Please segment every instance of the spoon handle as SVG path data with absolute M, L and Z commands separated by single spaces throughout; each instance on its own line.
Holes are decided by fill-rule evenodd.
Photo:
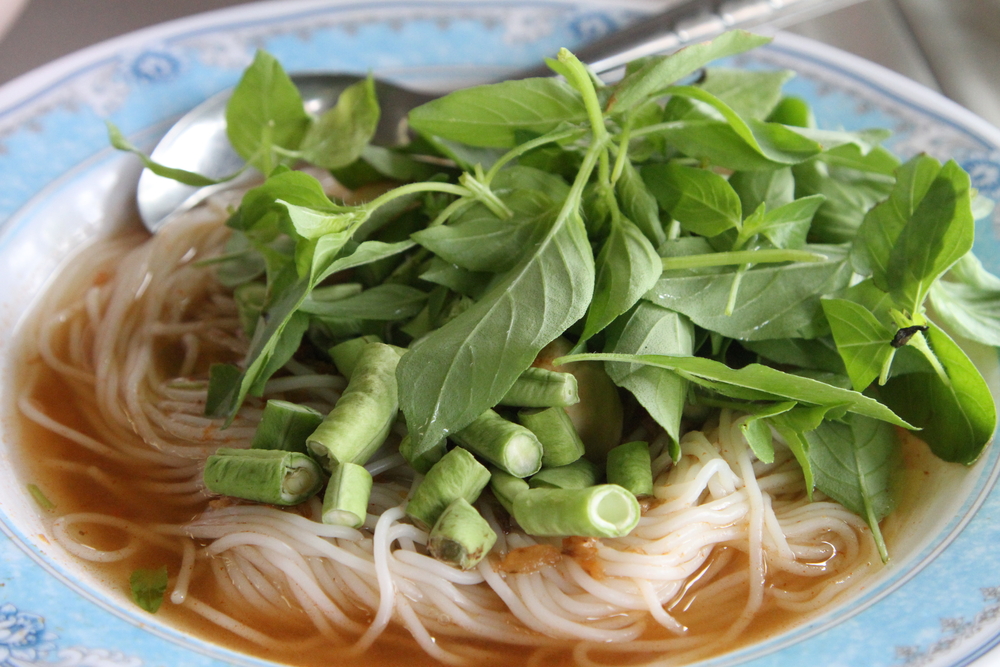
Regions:
M 760 31 L 767 32 L 856 3 L 861 0 L 680 0 L 673 0 L 668 8 L 660 14 L 641 19 L 622 29 L 575 50 L 575 54 L 598 74 L 608 73 L 621 67 L 631 60 L 649 55 L 673 52 L 688 44 L 709 39 L 727 30 L 756 28 Z M 551 75 L 551 71 L 543 65 L 516 73 L 512 78 L 524 78 Z

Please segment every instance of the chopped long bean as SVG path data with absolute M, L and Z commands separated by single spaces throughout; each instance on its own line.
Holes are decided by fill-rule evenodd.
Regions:
M 416 452 L 412 438 L 408 434 L 402 438 L 399 447 L 399 452 L 411 467 L 418 472 L 425 475 L 435 463 L 436 463 L 443 457 L 447 450 L 446 441 L 442 440 L 431 448 L 419 453 Z
M 383 342 L 377 335 L 366 335 L 360 337 L 349 339 L 330 348 L 328 352 L 341 375 L 350 380 L 361 353 L 368 343 Z
M 406 512 L 420 527 L 428 528 L 434 525 L 441 514 L 455 499 L 463 498 L 470 503 L 474 502 L 490 480 L 490 471 L 477 461 L 474 456 L 461 447 L 456 447 L 443 456 L 430 470 L 414 492 L 407 505 Z
M 579 489 L 593 486 L 599 481 L 600 473 L 598 466 L 587 459 L 581 458 L 572 463 L 557 467 L 544 468 L 529 480 L 530 488 L 552 488 Z
M 369 343 L 362 351 L 348 385 L 337 404 L 307 441 L 308 452 L 329 471 L 337 464 L 348 462 L 362 464 L 383 444 L 398 412 L 398 393 L 395 371 L 400 355 L 397 348 L 380 343 Z
M 364 524 L 373 482 L 371 474 L 362 466 L 351 463 L 344 463 L 334 467 L 324 495 L 322 514 L 322 522 L 326 524 L 340 525 L 358 528 Z
M 610 483 L 581 489 L 529 489 L 517 495 L 513 503 L 513 517 L 526 533 L 538 536 L 620 537 L 628 534 L 637 525 L 640 518 L 640 507 L 634 495 L 622 487 Z
M 323 475 L 320 466 L 306 454 L 278 450 L 221 448 L 207 459 L 203 477 L 206 487 L 214 493 L 264 503 L 279 505 L 294 505 L 305 501 L 317 493 L 322 485 Z
M 511 515 L 513 511 L 513 501 L 521 492 L 529 489 L 528 482 L 497 468 L 491 468 L 490 488 L 494 496 Z
M 552 407 L 543 409 L 526 409 L 518 412 L 518 420 L 536 436 L 543 448 L 542 463 L 543 467 L 556 467 L 569 464 L 581 458 L 585 451 L 584 443 L 577 432 L 570 417 L 562 407 Z
M 306 440 L 323 421 L 323 415 L 310 407 L 273 399 L 267 402 L 263 414 L 252 441 L 252 448 L 291 451 L 307 454 Z
M 497 536 L 488 523 L 470 503 L 463 498 L 458 498 L 448 505 L 430 531 L 428 541 L 428 550 L 437 559 L 454 565 L 464 570 L 472 569 L 485 557 L 496 542 Z
M 554 371 L 537 367 L 530 367 L 523 372 L 501 400 L 500 405 L 536 408 L 573 405 L 579 401 L 577 381 L 573 374 Z
M 542 445 L 531 431 L 524 427 L 507 420 L 492 410 L 487 410 L 469 425 L 451 436 L 453 440 L 475 454 L 517 477 L 527 477 L 537 472 L 542 466 Z
M 620 445 L 610 451 L 607 458 L 606 471 L 607 479 L 609 483 L 618 485 L 628 490 L 638 497 L 652 496 L 653 492 L 653 481 L 649 448 L 647 442 L 636 441 Z

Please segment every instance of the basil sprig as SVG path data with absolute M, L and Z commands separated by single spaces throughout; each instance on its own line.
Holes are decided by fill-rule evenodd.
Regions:
M 927 318 L 927 299 L 952 332 L 990 345 L 1000 343 L 1000 280 L 987 273 L 971 253 L 974 218 L 988 211 L 959 165 L 920 155 L 903 164 L 877 144 L 888 135 L 882 130 L 847 132 L 816 129 L 808 104 L 780 92 L 789 72 L 741 72 L 706 67 L 712 60 L 750 50 L 768 40 L 737 30 L 708 43 L 631 64 L 621 82 L 607 87 L 565 49 L 549 64 L 560 77 L 511 81 L 457 91 L 410 112 L 411 143 L 395 147 L 369 146 L 379 115 L 371 79 L 345 90 L 334 110 L 313 119 L 276 60 L 261 52 L 241 80 L 227 108 L 230 138 L 239 153 L 268 177 L 249 193 L 228 222 L 234 235 L 217 268 L 228 286 L 256 285 L 249 353 L 239 365 L 214 368 L 206 412 L 229 419 L 305 343 L 320 353 L 349 338 L 373 336 L 406 349 L 398 364 L 399 405 L 409 426 L 408 457 L 417 460 L 498 404 L 545 346 L 560 336 L 576 343 L 570 360 L 597 363 L 674 439 L 670 452 L 677 458 L 685 405 L 728 407 L 748 414 L 741 426 L 758 459 L 772 461 L 777 434 L 804 468 L 808 493 L 817 488 L 867 519 L 885 556 L 877 522 L 890 510 L 899 446 L 893 426 L 914 429 L 945 461 L 975 462 L 994 432 L 997 418 L 986 382 L 951 337 Z M 367 198 L 362 204 L 330 200 L 314 178 L 288 168 L 301 160 L 326 168 Z M 326 287 L 348 271 L 351 287 Z M 173 178 L 194 184 L 201 177 L 175 171 Z M 114 145 L 134 150 L 113 128 Z

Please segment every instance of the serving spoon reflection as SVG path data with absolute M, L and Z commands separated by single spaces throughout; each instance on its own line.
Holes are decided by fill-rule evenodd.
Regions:
M 654 54 L 671 52 L 691 43 L 709 39 L 729 29 L 766 26 L 768 30 L 851 4 L 860 0 L 679 0 L 675 0 L 667 10 L 610 35 L 578 50 L 577 56 L 598 74 L 612 74 L 630 60 Z M 163 137 L 150 156 L 155 162 L 218 178 L 237 172 L 246 164 L 231 146 L 226 135 L 225 108 L 233 90 L 225 90 L 208 99 L 183 116 Z M 154 234 L 169 218 L 193 207 L 215 192 L 251 182 L 260 176 L 252 170 L 245 170 L 236 179 L 206 187 L 189 186 L 154 174 L 147 169 L 140 176 L 137 189 L 137 205 L 144 225 Z M 410 110 L 440 96 L 410 90 L 376 78 L 375 87 L 381 110 L 380 120 L 373 140 L 377 145 L 392 145 L 398 143 L 401 125 Z M 355 75 L 328 73 L 291 74 L 291 79 L 299 89 L 307 111 L 316 116 L 333 107 L 342 90 L 363 78 Z M 512 78 L 552 75 L 546 67 L 516 73 Z

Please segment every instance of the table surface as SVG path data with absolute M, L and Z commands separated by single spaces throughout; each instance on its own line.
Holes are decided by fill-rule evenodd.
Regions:
M 1000 78 L 995 69 L 1000 60 L 1000 0 L 864 0 L 860 3 L 785 27 L 792 32 L 835 46 L 898 72 L 953 99 L 995 125 L 1000 126 Z M 57 58 L 97 42 L 153 24 L 201 12 L 242 4 L 240 0 L 53 0 L 30 0 L 5 34 L 0 31 L 0 84 Z M 1000 667 L 1000 653 L 995 651 L 976 662 L 976 667 Z M 661 5 L 665 0 L 648 0 L 651 6 Z

